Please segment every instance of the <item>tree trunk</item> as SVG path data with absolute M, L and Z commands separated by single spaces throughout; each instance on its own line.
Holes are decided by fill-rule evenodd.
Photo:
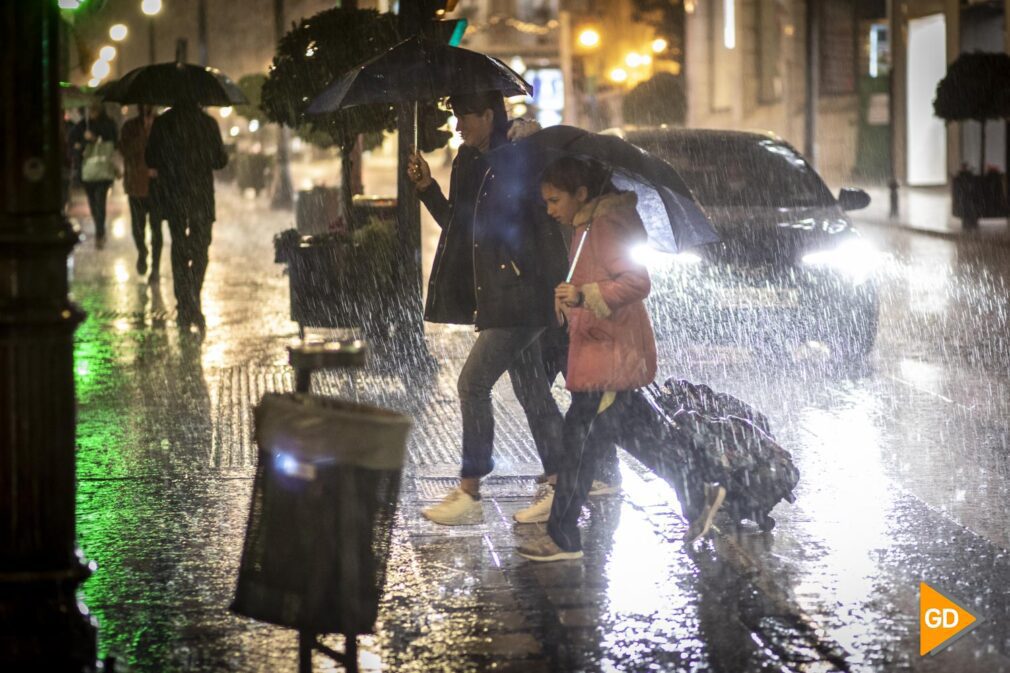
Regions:
M 980 120 L 981 130 L 980 160 L 979 171 L 979 175 L 985 175 L 985 162 L 986 140 L 986 120 Z

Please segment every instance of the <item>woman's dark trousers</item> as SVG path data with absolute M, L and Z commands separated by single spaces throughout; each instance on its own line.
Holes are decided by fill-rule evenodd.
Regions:
M 620 391 L 611 405 L 602 414 L 596 415 L 603 392 L 573 392 L 571 405 L 564 419 L 564 453 L 556 487 L 547 531 L 557 545 L 567 551 L 581 550 L 578 520 L 601 460 L 606 460 L 606 452 L 622 441 L 624 420 L 629 406 L 632 391 Z
M 508 370 L 514 392 L 524 411 L 545 472 L 549 474 L 556 472 L 558 457 L 562 444 L 562 416 L 551 393 L 540 350 L 539 338 L 543 327 L 484 328 L 480 333 L 457 380 L 463 426 L 461 476 L 465 478 L 483 477 L 493 470 L 494 419 L 491 392 L 495 383 Z
M 112 181 L 99 181 L 95 182 L 85 182 L 83 183 L 89 205 L 89 209 L 95 224 L 95 229 L 96 239 L 103 240 L 106 235 L 106 210 L 108 194 L 112 184 Z
M 209 247 L 211 243 L 212 222 L 197 221 L 190 218 L 180 217 L 175 219 L 169 219 L 169 228 L 172 238 L 171 255 L 174 289 L 177 302 L 178 324 L 184 326 L 195 324 L 202 328 L 204 324 L 200 296 L 209 258 Z
M 152 278 L 157 278 L 159 274 L 162 249 L 163 245 L 163 234 L 160 216 L 151 208 L 151 198 L 130 196 L 129 203 L 131 214 L 132 235 L 138 252 L 138 260 L 143 259 L 145 268 L 148 251 L 146 243 L 146 227 L 148 219 L 150 220 L 151 234 L 151 247 L 152 257 L 150 266 Z

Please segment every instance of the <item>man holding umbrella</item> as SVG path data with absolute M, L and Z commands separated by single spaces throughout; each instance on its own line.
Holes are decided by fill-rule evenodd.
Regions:
M 202 335 L 206 328 L 201 306 L 200 295 L 207 266 L 212 224 L 216 217 L 214 194 L 213 171 L 224 167 L 228 160 L 216 122 L 205 113 L 200 106 L 248 104 L 248 100 L 230 78 L 215 68 L 178 62 L 153 64 L 134 69 L 120 79 L 106 85 L 100 92 L 104 99 L 127 104 L 168 105 L 172 108 L 152 122 L 143 159 L 151 170 L 150 208 L 168 221 L 172 239 L 171 255 L 174 287 L 178 310 L 178 326 L 185 331 L 195 326 Z
M 168 222 L 172 239 L 171 256 L 174 287 L 178 312 L 177 325 L 184 330 L 194 327 L 203 335 L 206 328 L 200 297 L 209 258 L 212 225 L 216 217 L 214 193 L 213 170 L 224 168 L 228 160 L 217 124 L 189 97 L 183 96 L 178 99 L 173 107 L 153 121 L 145 155 L 146 163 L 155 172 L 153 206 Z
M 508 141 L 509 127 L 501 91 L 454 95 L 449 100 L 463 144 L 453 164 L 448 199 L 433 179 L 426 161 L 418 154 L 412 155 L 407 172 L 421 199 L 442 229 L 431 275 L 424 316 L 426 321 L 475 325 L 480 333 L 457 380 L 463 424 L 461 484 L 441 502 L 423 512 L 428 519 L 447 526 L 481 522 L 480 480 L 493 470 L 494 423 L 490 389 L 507 370 L 517 397 L 525 412 L 546 474 L 554 474 L 561 441 L 562 417 L 552 396 L 541 356 L 539 338 L 554 318 L 552 292 L 558 278 L 564 274 L 565 255 L 559 229 L 535 221 L 542 207 L 521 195 L 511 194 L 507 185 L 497 185 L 483 154 Z

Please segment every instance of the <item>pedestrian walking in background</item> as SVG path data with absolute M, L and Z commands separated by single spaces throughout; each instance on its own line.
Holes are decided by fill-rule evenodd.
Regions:
M 457 381 L 463 424 L 461 482 L 442 502 L 422 512 L 429 519 L 445 526 L 481 522 L 480 480 L 493 470 L 494 419 L 490 392 L 495 382 L 508 370 L 514 391 L 526 415 L 545 473 L 555 472 L 555 459 L 561 447 L 561 415 L 549 388 L 538 339 L 553 319 L 549 255 L 564 258 L 563 242 L 546 240 L 551 231 L 537 225 L 533 199 L 507 198 L 497 186 L 483 154 L 508 141 L 510 130 L 514 135 L 520 124 L 509 125 L 500 91 L 450 97 L 450 102 L 463 143 L 452 166 L 448 199 L 431 176 L 427 162 L 417 153 L 411 157 L 407 171 L 423 202 L 442 229 L 430 279 L 424 320 L 443 323 L 474 324 L 479 334 Z
M 567 320 L 570 338 L 566 385 L 573 398 L 564 420 L 564 450 L 546 534 L 519 547 L 519 554 L 537 562 L 581 558 L 582 554 L 577 519 L 589 492 L 601 458 L 609 445 L 621 442 L 631 429 L 623 427 L 631 392 L 652 382 L 656 371 L 656 347 L 652 327 L 643 302 L 652 287 L 647 269 L 631 258 L 631 248 L 646 240 L 646 233 L 636 208 L 637 198 L 633 192 L 618 192 L 611 182 L 609 171 L 599 164 L 565 156 L 548 166 L 542 177 L 541 193 L 551 216 L 574 229 L 570 254 L 574 268 L 570 281 L 559 284 L 553 292 L 558 321 Z
M 113 157 L 116 148 L 117 132 L 115 123 L 106 112 L 104 103 L 98 102 L 91 105 L 85 117 L 72 130 L 70 139 L 71 147 L 81 155 L 80 173 L 94 224 L 97 247 L 104 245 L 106 234 L 106 210 L 108 193 L 118 172 Z
M 145 153 L 152 125 L 157 115 L 153 106 L 139 104 L 138 115 L 124 122 L 121 132 L 119 148 L 124 160 L 124 190 L 128 196 L 131 218 L 132 234 L 138 255 L 136 265 L 137 273 L 143 277 L 148 271 L 147 222 L 150 221 L 151 243 L 150 282 L 158 282 L 160 275 L 160 265 L 163 242 L 163 234 L 160 214 L 152 208 L 151 187 L 151 170 L 145 161 Z
M 191 100 L 178 100 L 173 107 L 155 119 L 152 125 L 145 154 L 146 163 L 154 171 L 152 208 L 168 221 L 171 238 L 171 255 L 174 289 L 177 302 L 177 324 L 183 331 L 195 327 L 202 335 L 207 327 L 201 304 L 201 292 L 208 264 L 213 222 L 216 218 L 213 171 L 225 167 L 228 160 L 217 123 Z

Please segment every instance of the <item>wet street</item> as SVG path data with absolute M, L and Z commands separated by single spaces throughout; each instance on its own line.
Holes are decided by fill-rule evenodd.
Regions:
M 680 540 L 685 528 L 673 490 L 626 454 L 622 454 L 623 494 L 593 502 L 584 517 L 585 560 L 537 566 L 518 557 L 512 514 L 529 503 L 540 468 L 524 417 L 506 381 L 495 389 L 498 467 L 485 488 L 483 525 L 443 529 L 418 513 L 453 485 L 458 466 L 460 424 L 455 381 L 473 337 L 467 329 L 428 328 L 427 342 L 438 368 L 426 374 L 405 357 L 354 372 L 327 372 L 313 379 L 314 391 L 378 403 L 410 414 L 413 425 L 377 633 L 359 639 L 363 671 L 907 671 L 1010 672 L 1010 332 L 1008 325 L 1010 246 L 989 240 L 945 240 L 902 230 L 867 227 L 864 234 L 882 251 L 880 332 L 876 347 L 863 365 L 840 366 L 812 346 L 781 354 L 660 339 L 659 379 L 682 377 L 740 397 L 765 413 L 779 442 L 792 452 L 801 475 L 795 504 L 781 503 L 773 513 L 778 525 L 771 533 L 725 527 L 710 541 L 688 551 Z M 90 235 L 72 257 L 72 296 L 89 316 L 76 334 L 75 365 L 78 406 L 78 532 L 81 548 L 99 567 L 82 588 L 80 597 L 100 622 L 100 649 L 123 671 L 295 671 L 297 654 L 295 633 L 230 614 L 256 459 L 251 412 L 263 393 L 294 389 L 285 347 L 299 330 L 289 318 L 288 279 L 274 257 L 272 237 L 293 225 L 292 214 L 268 210 L 268 198 L 244 199 L 230 186 L 220 186 L 210 265 L 203 294 L 209 332 L 203 341 L 177 331 L 168 248 L 164 253 L 160 287 L 139 279 L 122 196 L 113 196 L 109 243 L 99 251 Z M 979 627 L 935 656 L 919 657 L 918 591 L 923 580 L 984 618 Z M 73 211 L 88 235 L 92 226 L 80 204 Z M 336 665 L 317 655 L 315 671 L 337 670 Z

